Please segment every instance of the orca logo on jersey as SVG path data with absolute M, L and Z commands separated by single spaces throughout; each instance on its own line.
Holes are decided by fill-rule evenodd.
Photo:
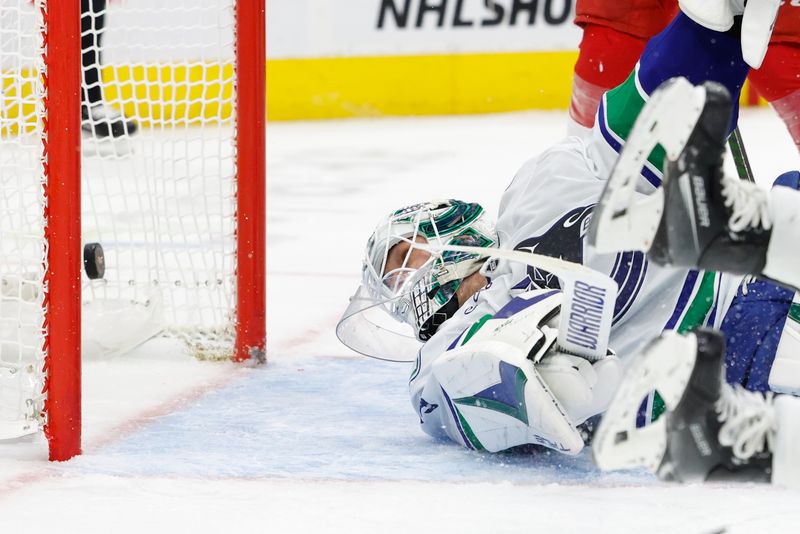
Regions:
M 420 398 L 419 407 L 420 423 L 423 424 L 422 415 L 425 414 L 430 414 L 440 406 L 434 403 L 429 403 L 422 398 Z
M 542 234 L 523 240 L 516 246 L 515 250 L 539 254 L 581 264 L 583 263 L 583 238 L 586 233 L 595 205 L 575 208 L 564 215 Z M 538 268 L 528 267 L 528 276 L 532 284 L 537 288 L 561 289 L 558 280 L 553 274 Z

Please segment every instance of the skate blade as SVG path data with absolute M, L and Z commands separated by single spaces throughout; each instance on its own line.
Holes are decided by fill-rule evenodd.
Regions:
M 683 336 L 673 332 L 665 332 L 646 347 L 643 353 L 632 362 L 620 386 L 596 431 L 592 445 L 595 464 L 603 471 L 645 467 L 654 472 L 663 458 L 667 441 L 667 417 L 663 416 L 654 422 L 641 428 L 636 428 L 636 419 L 642 400 L 653 391 L 658 391 L 668 410 L 673 410 L 680 401 L 691 376 L 696 359 L 697 343 L 694 335 Z
M 640 179 L 640 174 L 654 148 L 659 144 L 665 149 L 667 158 L 674 161 L 681 154 L 702 112 L 706 97 L 705 88 L 693 86 L 686 78 L 673 78 L 653 93 L 638 118 L 611 173 L 591 220 L 588 236 L 589 242 L 599 253 L 607 253 L 636 250 L 646 252 L 650 249 L 662 216 L 664 199 L 662 187 L 646 197 L 636 192 L 636 186 Z

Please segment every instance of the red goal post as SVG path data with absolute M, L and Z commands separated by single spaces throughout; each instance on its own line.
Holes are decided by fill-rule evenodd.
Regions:
M 10 368 L 28 365 L 26 350 L 37 353 L 30 358 L 41 378 L 41 392 L 34 391 L 19 418 L 4 412 L 9 428 L 40 426 L 48 439 L 50 460 L 63 461 L 81 453 L 81 312 L 87 305 L 106 313 L 100 302 L 112 295 L 114 302 L 125 302 L 148 310 L 148 336 L 161 333 L 185 340 L 188 351 L 201 358 L 265 361 L 265 96 L 265 0 L 229 0 L 233 13 L 232 70 L 225 59 L 207 60 L 207 51 L 201 50 L 202 60 L 141 65 L 137 63 L 101 66 L 105 103 L 139 125 L 139 133 L 130 135 L 130 148 L 97 157 L 107 139 L 100 139 L 84 114 L 82 123 L 81 0 L 37 0 L 33 6 L 42 25 L 39 48 L 42 54 L 33 74 L 13 74 L 17 79 L 5 84 L 0 165 L 4 184 L 28 182 L 9 162 L 31 143 L 18 140 L 38 127 L 40 136 L 41 196 L 44 263 L 41 280 L 34 280 L 29 268 L 11 265 L 7 278 L 17 285 L 6 293 L 18 316 L 3 321 L 21 320 L 31 300 L 44 311 L 40 326 L 33 325 L 37 348 L 31 349 L 29 338 L 11 340 L 17 360 L 0 364 Z M 82 243 L 96 239 L 109 250 L 106 261 L 117 279 L 93 285 L 82 274 Z M 0 223 L 0 240 L 9 235 L 27 247 L 28 228 L 3 228 Z M 107 35 L 128 31 L 110 18 Z M 3 66 L 4 71 L 28 71 L 16 64 Z M 126 213 L 123 224 L 113 219 L 114 213 Z M 108 307 L 115 321 L 120 316 L 118 307 Z M 119 43 L 117 57 L 125 58 L 125 46 Z M 7 104 L 15 98 L 27 99 L 33 92 L 29 102 Z M 35 118 L 26 117 L 31 106 L 36 107 Z M 98 150 L 81 149 L 82 140 Z M 138 212 L 144 221 L 130 223 Z M 233 181 L 216 177 L 229 172 Z M 126 339 L 119 346 L 128 347 L 134 343 Z

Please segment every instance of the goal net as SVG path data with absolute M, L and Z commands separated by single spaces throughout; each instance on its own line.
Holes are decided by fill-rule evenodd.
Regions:
M 204 360 L 264 358 L 264 87 L 263 0 L 0 0 L 0 440 L 44 430 L 50 441 L 52 459 L 63 459 L 79 452 L 79 357 L 81 338 L 85 357 L 120 354 L 157 335 L 180 339 L 187 353 Z M 83 246 L 101 245 L 104 257 L 91 256 L 81 269 Z M 104 267 L 103 277 L 94 280 L 86 274 Z

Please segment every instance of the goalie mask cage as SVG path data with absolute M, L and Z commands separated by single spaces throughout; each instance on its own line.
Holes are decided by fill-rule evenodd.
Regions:
M 202 359 L 264 359 L 265 342 L 265 21 L 264 0 L 107 0 L 39 0 L 0 0 L 0 313 L 0 440 L 45 430 L 52 460 L 64 460 L 80 453 L 81 338 L 85 351 L 121 352 L 157 334 L 178 339 L 188 352 Z M 105 249 L 105 278 L 90 281 L 82 270 L 82 246 L 97 241 Z M 132 121 L 117 138 L 101 136 L 101 121 Z M 98 105 L 98 116 L 89 115 L 86 104 Z M 86 71 L 92 67 L 99 74 L 94 82 Z

